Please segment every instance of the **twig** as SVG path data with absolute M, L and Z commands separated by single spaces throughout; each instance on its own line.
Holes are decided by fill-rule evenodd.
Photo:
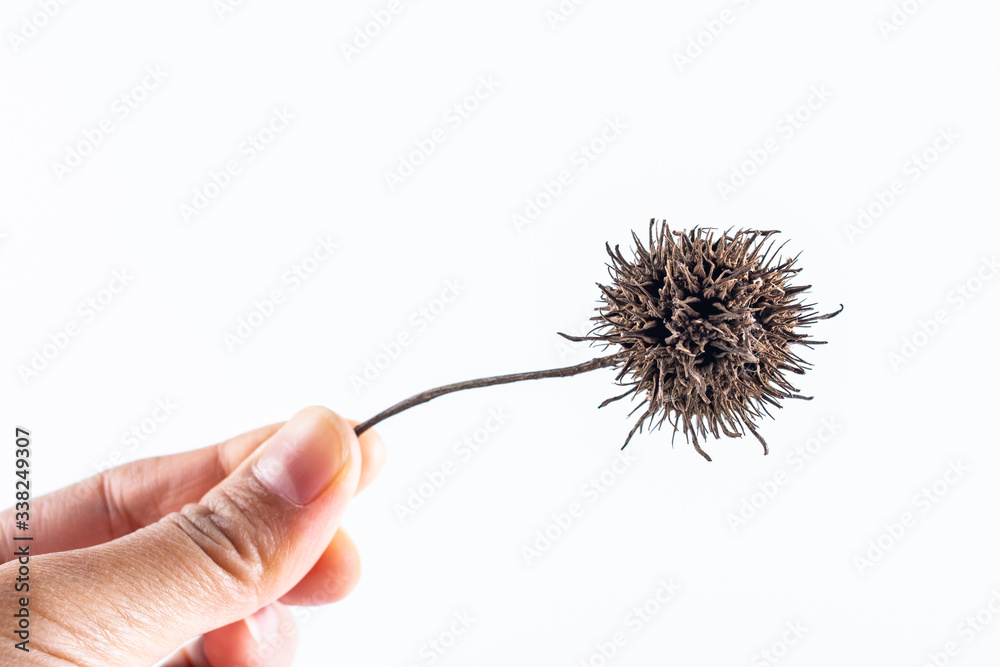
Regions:
M 464 390 L 530 380 L 571 376 L 610 366 L 621 360 L 618 355 L 608 355 L 578 365 L 555 369 L 490 377 L 446 385 L 417 394 L 387 409 L 355 427 L 355 432 L 359 436 L 371 427 L 389 417 L 443 395 Z

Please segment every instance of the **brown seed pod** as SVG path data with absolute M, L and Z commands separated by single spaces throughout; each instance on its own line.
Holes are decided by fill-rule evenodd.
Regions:
M 768 405 L 779 407 L 780 398 L 806 399 L 785 377 L 786 372 L 802 374 L 810 365 L 793 352 L 792 345 L 822 345 L 798 330 L 842 311 L 820 315 L 800 298 L 810 286 L 794 286 L 790 281 L 798 273 L 797 256 L 780 260 L 771 238 L 777 231 L 743 230 L 716 235 L 712 230 L 698 227 L 682 233 L 654 220 L 650 221 L 648 249 L 633 232 L 636 247 L 631 261 L 609 244 L 611 285 L 599 285 L 604 298 L 589 336 L 577 337 L 562 334 L 566 339 L 617 348 L 612 354 L 570 367 L 491 377 L 450 384 L 417 394 L 375 415 L 355 428 L 358 435 L 388 417 L 451 392 L 528 380 L 570 376 L 610 366 L 618 369 L 617 383 L 629 390 L 602 403 L 600 407 L 629 396 L 642 399 L 632 414 L 646 408 L 628 434 L 623 449 L 645 425 L 652 431 L 667 423 L 686 438 L 702 456 L 711 461 L 698 440 L 713 436 L 741 437 L 749 430 L 769 450 L 755 423 L 768 413 Z
M 780 398 L 804 398 L 785 376 L 786 372 L 801 374 L 810 366 L 792 350 L 792 345 L 814 346 L 822 343 L 797 330 L 840 313 L 815 314 L 814 304 L 804 304 L 799 297 L 811 286 L 792 285 L 797 257 L 780 259 L 771 238 L 777 231 L 744 230 L 716 235 L 709 229 L 695 227 L 687 232 L 671 231 L 665 222 L 650 221 L 648 249 L 633 232 L 636 247 L 631 261 L 616 247 L 607 246 L 611 284 L 599 286 L 604 297 L 591 336 L 577 337 L 560 334 L 569 339 L 617 347 L 618 383 L 629 390 L 602 403 L 601 407 L 628 396 L 642 400 L 632 414 L 646 408 L 626 438 L 625 445 L 645 424 L 651 431 L 667 423 L 682 432 L 704 458 L 712 460 L 698 443 L 709 435 L 739 437 L 750 431 L 768 449 L 755 424 L 768 413 L 768 405 L 779 407 Z

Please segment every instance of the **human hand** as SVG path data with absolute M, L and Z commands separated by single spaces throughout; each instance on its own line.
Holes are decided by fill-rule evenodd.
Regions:
M 30 592 L 14 594 L 19 565 L 14 551 L 27 543 L 13 541 L 14 509 L 0 513 L 0 584 L 6 592 L 0 599 L 0 615 L 11 622 L 20 595 L 30 596 L 30 653 L 17 650 L 9 630 L 0 652 L 2 664 L 134 666 L 154 664 L 194 637 L 200 640 L 176 652 L 165 664 L 175 667 L 284 666 L 291 663 L 296 641 L 294 619 L 285 605 L 313 605 L 334 602 L 346 596 L 356 583 L 361 569 L 357 550 L 339 525 L 351 498 L 375 477 L 386 456 L 381 439 L 371 430 L 356 438 L 351 423 L 322 407 L 303 409 L 290 422 L 263 427 L 209 448 L 127 464 L 31 501 L 34 540 L 30 544 Z

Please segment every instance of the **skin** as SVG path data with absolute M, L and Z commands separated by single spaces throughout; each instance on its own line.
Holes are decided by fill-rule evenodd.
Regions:
M 207 448 L 130 463 L 31 501 L 30 615 L 30 653 L 14 651 L 9 631 L 0 652 L 27 666 L 148 666 L 168 656 L 168 667 L 288 666 L 293 662 L 297 633 L 289 606 L 334 603 L 350 593 L 360 577 L 360 559 L 355 545 L 339 525 L 350 500 L 373 480 L 384 463 L 385 449 L 381 438 L 371 430 L 356 438 L 353 423 L 322 407 L 302 410 L 293 420 L 320 443 L 309 467 L 332 477 L 315 498 L 305 503 L 292 502 L 266 482 L 254 466 L 268 445 L 284 438 L 283 423 L 268 425 Z M 0 515 L 0 588 L 12 592 L 18 576 L 14 514 L 13 507 Z M 11 619 L 19 607 L 16 594 L 0 595 L 0 617 Z M 345 450 L 342 461 L 323 452 Z

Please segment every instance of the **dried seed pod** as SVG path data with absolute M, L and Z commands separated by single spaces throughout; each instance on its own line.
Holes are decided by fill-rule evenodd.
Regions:
M 617 382 L 629 390 L 604 402 L 601 407 L 623 398 L 642 399 L 632 414 L 646 408 L 626 438 L 625 445 L 645 425 L 652 431 L 667 422 L 688 439 L 702 456 L 711 460 L 699 443 L 709 435 L 739 437 L 750 431 L 768 449 L 755 424 L 768 413 L 768 405 L 779 407 L 782 398 L 804 398 L 785 376 L 786 372 L 801 374 L 810 366 L 791 347 L 823 344 L 798 330 L 839 313 L 819 314 L 800 298 L 810 285 L 792 285 L 797 257 L 780 259 L 771 239 L 778 231 L 744 230 L 716 235 L 712 230 L 697 227 L 685 232 L 670 230 L 665 222 L 650 221 L 648 249 L 633 232 L 636 246 L 631 260 L 608 244 L 610 285 L 599 285 L 604 299 L 594 319 L 597 324 L 588 336 L 577 337 L 560 334 L 569 339 L 616 347 Z
M 713 436 L 741 437 L 749 430 L 769 450 L 756 428 L 756 421 L 768 413 L 768 405 L 779 407 L 780 398 L 807 399 L 784 377 L 786 372 L 802 374 L 810 365 L 792 351 L 792 345 L 823 345 L 797 330 L 840 313 L 816 314 L 813 304 L 803 304 L 801 296 L 810 286 L 795 286 L 789 282 L 800 270 L 794 266 L 798 256 L 780 260 L 771 238 L 777 231 L 743 230 L 716 236 L 712 230 L 696 227 L 687 232 L 671 231 L 665 222 L 650 221 L 648 249 L 633 232 L 636 247 L 631 261 L 609 245 L 611 285 L 599 285 L 604 297 L 590 335 L 579 337 L 562 334 L 566 339 L 617 348 L 612 354 L 569 367 L 490 377 L 450 384 L 419 393 L 396 404 L 355 427 L 358 435 L 390 416 L 452 392 L 529 380 L 570 376 L 606 367 L 618 368 L 617 383 L 629 390 L 602 403 L 600 407 L 629 396 L 642 399 L 633 413 L 646 408 L 627 436 L 623 449 L 646 424 L 651 431 L 668 423 L 685 437 L 704 458 L 711 460 L 698 440 Z

